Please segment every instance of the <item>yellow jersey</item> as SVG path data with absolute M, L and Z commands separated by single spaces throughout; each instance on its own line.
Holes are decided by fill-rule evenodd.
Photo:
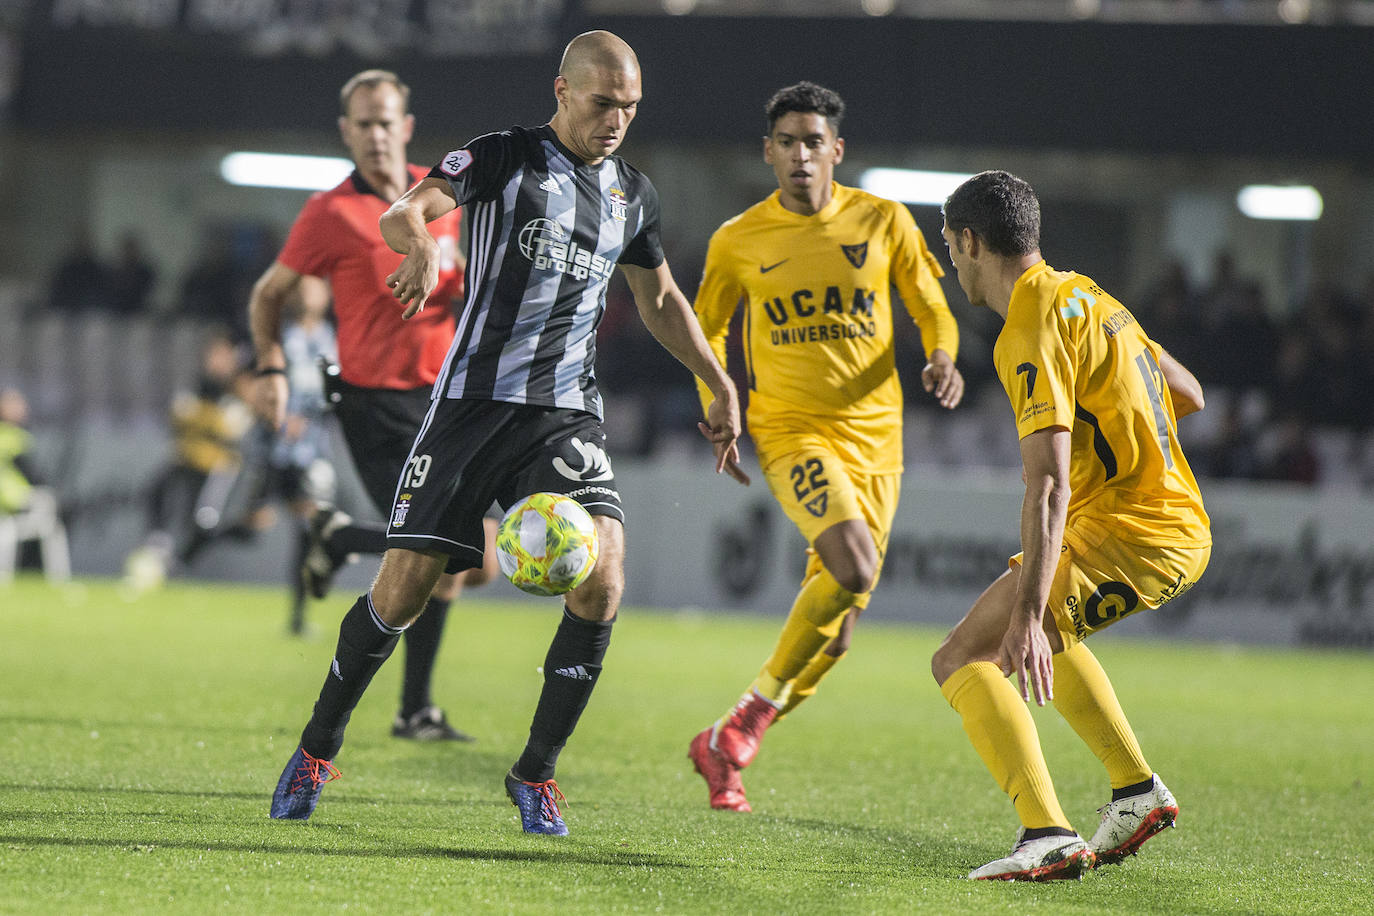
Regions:
M 834 183 L 831 202 L 809 217 L 785 209 L 777 192 L 723 224 L 710 239 L 703 277 L 694 307 L 704 333 L 718 359 L 725 363 L 727 326 L 741 301 L 744 305 L 742 340 L 749 389 L 748 422 L 757 444 L 759 430 L 789 418 L 846 426 L 871 474 L 900 470 L 902 393 L 895 366 L 891 288 L 895 286 L 920 332 L 926 355 L 940 348 L 957 359 L 958 330 L 938 280 L 944 274 L 906 206 Z M 703 406 L 710 404 L 710 393 L 698 382 Z
M 1082 274 L 1051 269 L 1043 260 L 1023 273 L 1013 288 L 1006 321 L 993 349 L 996 371 L 1010 399 L 1020 437 L 1054 426 L 1072 431 L 1069 521 L 1089 519 L 1098 523 L 1102 535 L 1137 544 L 1199 547 L 1211 544 L 1209 522 L 1197 483 L 1179 444 L 1174 406 L 1159 366 L 1161 348 L 1147 336 L 1128 309 Z

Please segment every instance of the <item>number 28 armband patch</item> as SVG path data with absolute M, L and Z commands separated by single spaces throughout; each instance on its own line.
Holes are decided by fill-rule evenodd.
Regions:
M 448 153 L 441 162 L 441 171 L 448 175 L 456 177 L 472 164 L 473 158 L 469 150 L 463 149 Z

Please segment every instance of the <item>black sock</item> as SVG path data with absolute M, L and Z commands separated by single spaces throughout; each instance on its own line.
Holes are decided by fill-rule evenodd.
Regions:
M 614 621 L 598 622 L 587 621 L 575 616 L 565 608 L 562 619 L 544 661 L 544 686 L 534 714 L 527 745 L 513 769 L 515 775 L 524 781 L 541 782 L 553 777 L 558 756 L 573 730 L 590 697 L 600 673 Z
M 1058 827 L 1046 827 L 1044 828 L 1028 828 L 1024 830 L 1021 838 L 1021 842 L 1025 842 L 1046 837 L 1056 836 L 1071 837 L 1076 835 L 1074 831 L 1070 829 Z
M 1137 795 L 1143 794 L 1151 789 L 1153 784 L 1153 775 L 1151 778 L 1135 784 L 1112 790 L 1112 801 L 1120 800 Z
M 342 747 L 344 731 L 353 711 L 376 672 L 390 655 L 398 640 L 401 631 L 382 622 L 373 609 L 368 595 L 363 595 L 345 615 L 340 625 L 340 633 L 335 655 L 309 722 L 302 733 L 301 745 L 311 756 L 331 761 Z
M 432 703 L 430 688 L 433 668 L 439 649 L 442 634 L 450 605 L 450 601 L 431 596 L 427 601 L 423 614 L 407 629 L 404 641 L 405 648 L 404 673 L 401 698 L 401 716 L 408 718 Z
M 337 558 L 353 553 L 380 555 L 387 550 L 386 529 L 349 524 L 332 532 L 326 542 L 327 549 L 331 555 Z

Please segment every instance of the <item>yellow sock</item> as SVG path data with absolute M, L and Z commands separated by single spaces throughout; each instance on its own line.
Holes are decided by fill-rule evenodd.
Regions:
M 845 613 L 859 597 L 845 589 L 823 567 L 803 582 L 772 654 L 764 665 L 764 671 L 779 681 L 788 682 L 795 680 L 827 643 L 837 635 L 843 622 Z
M 1032 716 L 1026 704 L 993 662 L 973 662 L 962 667 L 952 674 L 941 687 L 941 692 L 962 719 L 965 730 L 973 745 L 998 784 L 1010 797 L 1023 826 L 1027 828 L 1058 827 L 1072 829 L 1058 802 L 1045 762 Z
M 1152 774 L 1106 674 L 1097 659 L 1082 642 L 1054 656 L 1054 706 L 1106 767 L 1112 789 L 1117 789 L 1150 779 Z
M 805 700 L 815 694 L 819 683 L 834 666 L 847 652 L 834 656 L 823 651 L 814 657 L 793 682 L 791 692 L 784 702 L 775 721 L 779 721 Z
M 793 687 L 791 683 L 774 678 L 765 670 L 761 671 L 749 689 L 778 707 L 783 706 L 787 701 Z

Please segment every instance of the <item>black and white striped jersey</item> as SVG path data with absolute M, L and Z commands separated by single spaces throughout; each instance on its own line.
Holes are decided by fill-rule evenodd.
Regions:
M 429 176 L 446 180 L 469 215 L 469 251 L 466 299 L 435 395 L 450 398 L 478 399 L 580 409 L 601 417 L 602 403 L 595 382 L 595 331 L 603 313 L 607 285 L 618 262 L 653 269 L 663 262 L 657 193 L 647 177 L 615 155 L 591 167 L 559 142 L 552 127 L 546 126 L 489 133 L 446 155 Z

